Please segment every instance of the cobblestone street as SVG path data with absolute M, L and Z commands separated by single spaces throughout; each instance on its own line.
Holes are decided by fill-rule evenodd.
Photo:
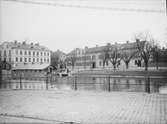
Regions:
M 73 122 L 86 124 L 89 123 L 111 123 L 116 124 L 114 123 L 141 124 L 167 124 L 167 95 L 141 93 L 129 92 L 93 92 L 75 91 L 77 92 L 71 91 L 37 91 L 25 90 L 17 91 L 12 90 L 10 91 L 0 91 L 0 114 L 2 115 L 6 114 L 7 115 L 11 115 L 25 117 L 39 118 L 45 120 L 50 120 L 50 122 Z M 2 117 L 0 122 L 4 121 Z

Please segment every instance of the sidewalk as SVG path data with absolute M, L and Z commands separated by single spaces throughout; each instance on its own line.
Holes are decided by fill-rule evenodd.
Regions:
M 167 95 L 153 94 L 142 93 L 130 92 L 96 92 L 74 91 L 49 91 L 41 90 L 37 91 L 29 90 L 10 90 L 6 91 L 0 91 L 0 114 L 12 115 L 28 117 L 39 118 L 45 120 L 49 120 L 53 122 L 53 123 L 58 122 L 74 122 L 84 124 L 100 123 L 123 124 L 167 124 Z M 1 116 L 0 122 L 5 122 Z

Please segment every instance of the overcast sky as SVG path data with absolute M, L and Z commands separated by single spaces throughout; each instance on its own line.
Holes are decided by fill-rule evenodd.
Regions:
M 167 17 L 165 13 L 131 12 L 118 11 L 104 10 L 92 9 L 69 7 L 52 6 L 44 5 L 39 5 L 29 4 L 14 2 L 1 1 L 0 6 L 0 30 L 0 35 L 1 41 L 12 41 L 16 40 L 20 41 L 27 40 L 27 42 L 38 42 L 43 45 L 54 51 L 59 49 L 67 53 L 73 49 L 77 47 L 82 48 L 85 46 L 92 47 L 98 45 L 104 45 L 109 42 L 110 43 L 120 42 L 122 43 L 128 40 L 132 42 L 134 35 L 139 32 L 149 32 L 164 45 L 167 40 Z M 105 0 L 68 0 L 70 1 L 62 0 L 54 0 L 59 3 L 66 5 L 100 6 L 104 7 L 125 8 L 144 9 L 165 10 L 165 0 L 133 0 L 137 2 L 132 2 L 129 0 L 124 0 L 127 2 L 117 1 L 111 0 L 112 2 Z M 53 0 L 48 0 L 47 2 L 52 2 Z

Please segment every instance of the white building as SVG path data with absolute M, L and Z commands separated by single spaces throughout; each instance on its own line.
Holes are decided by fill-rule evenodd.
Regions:
M 15 41 L 13 42 L 3 42 L 0 46 L 0 59 L 1 61 L 5 61 L 11 64 L 12 65 L 12 69 L 16 70 L 18 68 L 22 67 L 26 68 L 26 66 L 30 68 L 33 67 L 41 65 L 41 66 L 46 67 L 50 65 L 51 59 L 51 53 L 49 49 L 43 46 L 39 45 L 39 43 L 33 44 L 34 43 L 28 44 L 25 42 L 19 42 Z

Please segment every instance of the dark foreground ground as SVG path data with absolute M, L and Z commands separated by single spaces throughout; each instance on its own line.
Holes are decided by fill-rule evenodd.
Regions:
M 54 90 L 50 91 L 44 90 L 35 90 L 37 91 L 31 90 L 0 90 L 0 123 L 5 122 L 16 122 L 51 123 L 62 124 L 66 122 L 73 122 L 83 124 L 104 123 L 104 124 L 108 123 L 113 124 L 167 124 L 167 95 L 154 93 L 154 94 L 141 93 L 131 92 L 98 92 L 72 91 Z

